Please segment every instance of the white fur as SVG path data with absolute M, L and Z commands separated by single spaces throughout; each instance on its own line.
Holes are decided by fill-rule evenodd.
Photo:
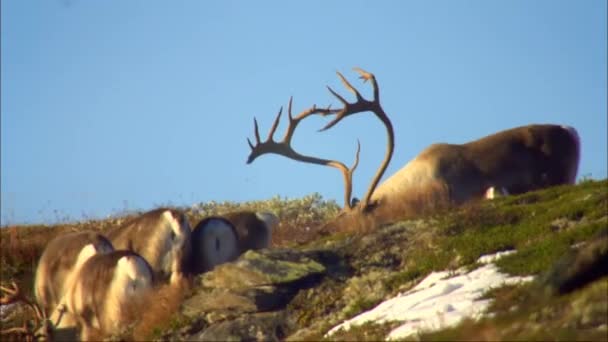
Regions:
M 237 238 L 232 227 L 222 220 L 211 219 L 204 228 L 204 235 L 202 239 L 202 246 L 199 246 L 199 250 L 202 250 L 204 256 L 202 262 L 205 270 L 210 270 L 218 265 L 235 259 L 238 255 L 238 245 Z
M 91 243 L 84 246 L 79 253 L 75 263 L 67 277 L 65 278 L 64 287 L 64 291 L 62 291 L 62 298 L 57 306 L 52 311 L 50 316 L 51 322 L 56 325 L 57 328 L 64 328 L 76 326 L 76 321 L 73 315 L 67 311 L 66 294 L 72 287 L 83 265 L 94 255 L 108 253 L 112 252 L 113 248 L 110 248 L 104 244 L 96 245 Z
M 180 224 L 178 221 L 169 210 L 167 210 L 163 212 L 162 216 L 165 221 L 167 221 L 172 230 L 176 236 L 181 236 L 185 234 L 184 229 Z
M 60 303 L 63 296 L 73 274 L 92 256 L 99 253 L 107 253 L 112 251 L 113 247 L 108 243 L 103 242 L 95 243 L 89 240 L 85 232 L 80 233 L 68 233 L 58 237 L 50 241 L 40 259 L 36 271 L 34 291 L 37 302 L 42 305 L 44 310 L 52 314 Z M 62 262 L 60 269 L 55 269 L 51 275 L 50 265 L 65 257 L 64 244 L 71 244 L 72 247 L 76 241 L 83 244 L 78 254 L 70 253 L 67 255 L 74 255 L 74 261 L 71 267 L 65 267 Z M 50 293 L 50 298 L 46 295 Z
M 95 255 L 99 253 L 93 244 L 89 244 L 83 247 L 78 256 L 75 264 L 71 272 L 66 279 L 65 284 L 65 289 L 69 289 L 72 288 L 73 284 L 81 269 L 85 262 Z M 52 321 L 60 327 L 67 327 L 75 325 L 75 322 L 72 317 L 69 313 L 65 312 L 65 299 L 60 302 L 60 303 L 53 313 L 55 319 Z M 59 321 L 59 317 L 61 317 L 61 321 Z M 63 314 L 63 317 L 60 316 Z
M 191 229 L 187 221 L 181 222 L 179 214 L 175 214 L 170 210 L 164 210 L 152 217 L 146 216 L 144 221 L 135 220 L 130 226 L 124 227 L 122 231 L 119 230 L 116 235 L 111 237 L 116 245 L 122 248 L 127 248 L 126 240 L 137 241 L 137 247 L 132 249 L 146 259 L 154 271 L 163 280 L 167 275 L 171 284 L 177 283 L 184 275 L 184 266 L 190 256 L 191 240 Z
M 89 275 L 82 270 L 78 272 L 65 297 L 65 304 L 68 314 L 73 315 L 82 325 L 81 338 L 85 340 L 91 338 L 91 333 L 95 328 L 105 334 L 117 333 L 125 324 L 125 313 L 152 288 L 153 276 L 147 263 L 144 259 L 136 255 L 128 255 L 121 257 L 113 267 L 113 274 L 111 282 L 105 286 L 100 286 L 93 289 L 85 288 L 83 280 Z M 100 294 L 107 299 L 102 303 L 96 303 L 95 306 L 102 310 L 94 312 L 93 317 L 89 317 L 90 321 L 86 320 L 83 315 L 91 315 L 91 298 L 98 298 Z M 89 291 L 105 291 L 108 293 L 93 293 Z
M 163 217 L 168 223 L 175 235 L 175 239 L 172 241 L 168 241 L 170 245 L 168 253 L 169 252 L 171 265 L 169 266 L 171 270 L 170 284 L 177 284 L 184 276 L 181 264 L 185 261 L 181 257 L 177 256 L 182 253 L 186 253 L 188 258 L 189 252 L 185 250 L 188 249 L 191 243 L 191 228 L 186 220 L 183 225 L 175 218 L 171 212 L 167 210 L 163 213 Z
M 495 199 L 495 198 L 508 195 L 508 191 L 506 189 L 502 188 L 497 188 L 493 186 L 487 189 L 484 196 L 485 199 Z
M 152 275 L 149 270 L 144 259 L 133 256 L 123 256 L 117 263 L 112 282 L 109 288 L 108 300 L 105 304 L 106 317 L 103 317 L 105 329 L 118 330 L 120 322 L 115 319 L 123 316 L 123 311 L 135 300 L 137 300 L 152 288 Z

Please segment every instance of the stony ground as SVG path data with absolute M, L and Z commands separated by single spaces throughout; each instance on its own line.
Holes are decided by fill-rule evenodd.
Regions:
M 497 287 L 484 295 L 492 301 L 488 313 L 478 320 L 465 320 L 455 327 L 411 335 L 405 339 L 442 340 L 608 340 L 608 277 L 605 266 L 608 262 L 608 181 L 584 181 L 576 186 L 566 186 L 464 206 L 458 209 L 435 213 L 421 218 L 393 223 L 371 232 L 332 233 L 316 229 L 337 212 L 315 199 L 305 203 L 307 210 L 284 206 L 279 216 L 283 220 L 277 235 L 282 237 L 271 250 L 247 253 L 234 263 L 226 264 L 196 278 L 177 296 L 160 294 L 142 318 L 144 322 L 123 334 L 124 338 L 174 340 L 321 340 L 331 328 L 415 286 L 433 271 L 455 271 L 464 267 L 473 270 L 481 266 L 477 261 L 481 255 L 508 250 L 517 251 L 496 262 L 500 271 L 513 276 L 534 276 L 534 281 L 525 284 Z M 92 229 L 102 231 L 118 223 L 108 220 L 46 227 L 21 227 L 2 230 L 2 283 L 14 278 L 27 291 L 31 291 L 31 274 L 40 251 L 49 237 L 70 229 Z M 331 340 L 376 340 L 386 338 L 391 330 L 403 322 L 386 322 L 381 324 L 371 323 L 332 335 Z M 17 324 L 28 316 L 24 313 L 3 324 Z M 200 206 L 190 212 L 192 221 L 201 213 Z

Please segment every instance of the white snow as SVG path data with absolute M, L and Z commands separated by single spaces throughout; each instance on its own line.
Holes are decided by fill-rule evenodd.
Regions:
M 393 321 L 401 321 L 402 325 L 391 331 L 386 339 L 400 339 L 424 331 L 432 331 L 456 325 L 465 318 L 479 319 L 490 304 L 490 300 L 479 298 L 490 289 L 504 285 L 531 281 L 534 277 L 511 277 L 500 272 L 493 262 L 515 251 L 508 251 L 480 257 L 477 262 L 485 265 L 469 272 L 464 267 L 454 271 L 433 272 L 412 289 L 393 298 L 383 302 L 371 310 L 363 313 L 331 329 L 326 336 L 330 336 L 340 329 L 348 329 L 352 326 L 361 325 L 368 322 L 383 323 Z

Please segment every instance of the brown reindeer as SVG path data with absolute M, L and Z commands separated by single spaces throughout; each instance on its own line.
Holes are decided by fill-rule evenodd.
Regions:
M 267 212 L 237 211 L 224 214 L 220 216 L 210 216 L 200 221 L 192 231 L 192 250 L 191 271 L 196 275 L 210 270 L 222 263 L 233 261 L 240 255 L 248 250 L 257 250 L 269 247 L 273 228 L 277 225 L 279 220 L 274 214 Z
M 338 75 L 345 87 L 355 95 L 356 101 L 351 103 L 329 87 L 329 91 L 344 105 L 341 109 L 320 108 L 312 107 L 294 118 L 291 114 L 291 98 L 289 104 L 289 124 L 285 136 L 281 142 L 275 142 L 273 137 L 279 122 L 281 110 L 277 116 L 266 141 L 261 142 L 257 122 L 254 118 L 256 144 L 249 142 L 251 149 L 248 164 L 265 153 L 274 153 L 299 161 L 335 167 L 342 172 L 345 184 L 345 211 L 356 208 L 365 212 L 377 205 L 395 205 L 410 197 L 427 192 L 442 192 L 451 203 L 461 203 L 474 198 L 481 198 L 490 189 L 497 189 L 504 193 L 516 194 L 549 186 L 574 182 L 578 167 L 580 144 L 579 137 L 574 128 L 556 125 L 528 125 L 499 132 L 465 144 L 434 144 L 430 146 L 383 183 L 378 185 L 392 157 L 394 148 L 394 134 L 392 124 L 379 102 L 379 89 L 375 76 L 361 69 L 355 68 L 362 79 L 371 83 L 373 91 L 373 100 L 366 100 L 339 72 Z M 327 130 L 348 116 L 367 111 L 372 112 L 385 126 L 387 134 L 387 147 L 385 156 L 361 202 L 357 206 L 351 201 L 352 185 L 352 175 L 358 163 L 358 149 L 355 165 L 350 169 L 340 162 L 301 155 L 292 149 L 291 142 L 297 124 L 309 115 L 336 116 L 321 130 Z
M 45 313 L 49 315 L 54 312 L 63 296 L 69 283 L 74 274 L 84 263 L 89 258 L 98 253 L 108 253 L 114 250 L 110 241 L 102 235 L 92 232 L 71 232 L 57 237 L 50 241 L 45 248 L 37 266 L 34 285 L 34 291 L 37 302 L 40 304 Z M 55 325 L 59 317 L 51 317 Z
M 81 340 L 99 339 L 109 335 L 118 334 L 131 323 L 136 320 L 137 310 L 142 305 L 141 301 L 151 292 L 153 284 L 153 270 L 143 257 L 131 251 L 121 250 L 103 254 L 97 254 L 88 259 L 76 274 L 67 291 L 62 302 L 65 306 L 66 312 L 74 317 L 81 330 L 80 335 Z
M 156 276 L 161 280 L 169 280 L 171 284 L 175 284 L 185 277 L 185 269 L 190 257 L 191 247 L 191 228 L 184 214 L 176 209 L 159 208 L 145 213 L 132 219 L 121 226 L 109 232 L 108 236 L 116 250 L 131 250 L 141 255 L 151 266 Z

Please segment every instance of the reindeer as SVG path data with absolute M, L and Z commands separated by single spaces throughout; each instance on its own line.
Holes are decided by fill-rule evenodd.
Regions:
M 266 212 L 238 211 L 224 214 L 220 216 L 211 216 L 201 220 L 194 229 L 192 235 L 192 262 L 191 269 L 194 274 L 199 274 L 210 270 L 220 264 L 234 260 L 248 250 L 257 250 L 269 247 L 273 228 L 278 224 L 279 220 L 273 213 Z
M 89 258 L 75 275 L 66 292 L 62 301 L 65 306 L 65 310 L 74 317 L 81 329 L 81 340 L 87 340 L 113 334 L 119 333 L 131 323 L 142 301 L 151 291 L 153 284 L 153 270 L 143 257 L 134 252 L 126 250 L 121 250 L 103 254 L 97 254 Z
M 169 280 L 170 284 L 175 284 L 185 277 L 187 264 L 189 260 L 191 251 L 191 229 L 186 217 L 182 212 L 172 209 L 160 208 L 145 213 L 127 222 L 123 225 L 109 232 L 108 236 L 117 250 L 131 250 L 141 255 L 151 266 L 156 277 L 162 280 Z
M 114 250 L 110 241 L 102 235 L 92 232 L 71 232 L 57 237 L 50 241 L 45 248 L 38 263 L 35 276 L 34 289 L 36 300 L 47 315 L 54 311 L 58 305 L 74 275 L 84 263 L 89 258 L 98 253 L 108 253 Z M 50 317 L 56 324 L 59 317 Z
M 236 233 L 238 243 L 239 255 L 249 250 L 257 250 L 269 247 L 271 242 L 272 230 L 278 225 L 279 221 L 278 217 L 272 213 L 268 212 L 239 211 L 226 213 L 221 216 L 226 219 L 233 225 Z
M 356 209 L 360 212 L 367 212 L 379 205 L 393 205 L 422 192 L 443 192 L 450 202 L 459 203 L 482 197 L 491 187 L 505 193 L 517 194 L 554 185 L 574 183 L 578 167 L 580 151 L 580 140 L 575 129 L 567 126 L 551 125 L 528 125 L 499 132 L 465 144 L 432 144 L 395 174 L 379 185 L 381 179 L 391 160 L 394 149 L 394 132 L 392 124 L 381 106 L 379 99 L 379 89 L 375 76 L 359 68 L 354 68 L 364 81 L 370 81 L 373 92 L 373 100 L 367 100 L 338 72 L 338 76 L 346 88 L 355 95 L 356 101 L 351 103 L 328 86 L 328 90 L 344 105 L 341 109 L 321 108 L 314 106 L 293 117 L 291 113 L 292 98 L 289 102 L 288 111 L 289 120 L 286 134 L 279 143 L 273 140 L 282 112 L 281 107 L 265 141 L 261 141 L 257 121 L 254 117 L 255 145 L 248 139 L 251 152 L 246 163 L 251 163 L 259 156 L 270 153 L 281 155 L 294 160 L 338 168 L 343 175 L 345 187 L 344 208 L 346 212 Z M 299 122 L 310 115 L 335 116 L 321 131 L 328 130 L 348 116 L 367 111 L 372 112 L 385 126 L 387 134 L 387 146 L 384 158 L 361 202 L 351 200 L 352 186 L 352 176 L 359 162 L 359 143 L 353 166 L 349 168 L 339 161 L 322 159 L 297 153 L 291 146 L 292 137 Z
M 217 265 L 235 260 L 239 255 L 239 245 L 235 228 L 232 223 L 223 217 L 215 216 L 211 216 L 200 221 L 195 227 L 192 232 L 192 254 L 190 270 L 193 274 L 198 274 L 212 270 Z

